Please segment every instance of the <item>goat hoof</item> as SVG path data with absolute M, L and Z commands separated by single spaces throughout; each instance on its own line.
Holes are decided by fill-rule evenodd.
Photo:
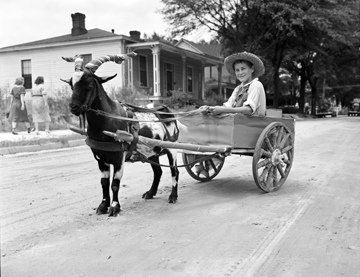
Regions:
M 175 204 L 177 201 L 177 196 L 172 196 L 170 195 L 168 199 L 168 203 Z
M 146 200 L 147 199 L 153 199 L 153 195 L 149 193 L 149 191 L 145 193 L 142 195 L 142 198 Z
M 117 205 L 113 207 L 112 205 L 109 209 L 109 217 L 114 217 L 118 216 L 121 210 L 120 206 L 119 204 L 115 204 Z
M 96 214 L 99 215 L 106 214 L 108 210 L 108 206 L 110 206 L 104 201 L 102 201 L 102 202 L 99 206 L 96 211 Z

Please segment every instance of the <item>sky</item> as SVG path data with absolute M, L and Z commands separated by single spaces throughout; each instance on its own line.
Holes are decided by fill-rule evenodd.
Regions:
M 144 33 L 150 35 L 155 32 L 161 35 L 169 35 L 171 30 L 171 26 L 164 22 L 162 14 L 158 11 L 164 6 L 160 0 L 0 0 L 1 13 L 0 20 L 0 48 L 49 38 L 59 36 L 70 34 L 72 27 L 72 20 L 71 15 L 78 12 L 85 14 L 85 26 L 87 30 L 97 28 L 111 32 L 112 28 L 116 34 L 123 35 L 129 35 L 129 31 L 136 30 L 141 31 L 141 38 Z M 194 41 L 202 39 L 203 32 L 197 33 L 186 38 Z

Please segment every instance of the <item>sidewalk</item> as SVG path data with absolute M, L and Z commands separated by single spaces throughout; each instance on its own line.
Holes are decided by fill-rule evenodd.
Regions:
M 33 132 L 29 134 L 26 131 L 18 132 L 18 135 L 14 135 L 10 132 L 0 133 L 0 156 L 26 152 L 34 152 L 44 150 L 72 147 L 85 145 L 85 137 L 75 133 L 70 130 L 52 130 L 50 134 L 46 134 L 43 130 L 38 136 Z
M 43 131 L 40 132 L 40 135 L 36 135 L 35 132 L 28 134 L 26 131 L 18 132 L 18 135 L 14 135 L 10 132 L 0 132 L 0 156 L 26 152 L 34 152 L 44 150 L 64 148 L 80 146 L 86 145 L 85 142 L 85 137 L 72 131 L 68 129 L 69 130 L 52 130 L 50 135 L 48 135 Z M 303 120 L 306 118 L 300 118 L 295 115 L 285 115 L 283 116 L 294 118 L 297 120 Z

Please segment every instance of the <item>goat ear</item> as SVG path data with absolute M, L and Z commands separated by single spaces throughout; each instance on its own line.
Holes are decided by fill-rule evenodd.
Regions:
M 99 77 L 101 81 L 101 83 L 104 83 L 116 77 L 118 75 L 116 74 L 112 76 Z
M 70 85 L 70 79 L 66 79 L 66 80 L 60 78 L 60 80 Z

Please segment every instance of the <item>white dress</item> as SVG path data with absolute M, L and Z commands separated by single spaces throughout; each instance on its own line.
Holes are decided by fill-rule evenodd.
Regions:
M 45 100 L 43 96 L 44 95 L 46 95 L 45 89 L 43 84 L 39 84 L 34 87 L 31 94 L 32 96 L 32 112 L 33 122 L 41 123 L 42 122 L 50 122 L 51 120 L 49 113 L 49 108 L 47 104 L 45 107 Z

